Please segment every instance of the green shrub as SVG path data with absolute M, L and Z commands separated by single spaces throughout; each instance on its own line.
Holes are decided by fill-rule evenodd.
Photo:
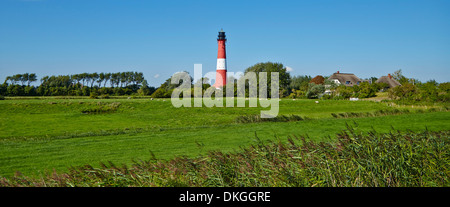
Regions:
M 328 94 L 325 94 L 321 96 L 321 99 L 326 100 L 332 100 L 333 98 L 333 96 Z
M 311 83 L 310 82 L 308 91 L 306 93 L 306 97 L 309 99 L 315 99 L 319 97 L 319 94 L 321 94 L 325 92 L 325 88 L 324 85 L 317 84 Z
M 91 92 L 89 96 L 90 99 L 98 99 L 98 94 L 94 92 Z
M 110 98 L 109 94 L 104 94 L 99 97 L 102 99 L 110 99 Z

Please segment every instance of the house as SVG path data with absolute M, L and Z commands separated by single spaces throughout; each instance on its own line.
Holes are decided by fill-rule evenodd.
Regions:
M 351 86 L 358 85 L 363 81 L 352 73 L 341 73 L 338 71 L 332 75 L 327 79 L 331 81 L 332 81 L 338 85 L 340 85 L 342 84 L 346 86 Z
M 402 85 L 390 75 L 392 74 L 388 74 L 388 76 L 383 76 L 379 78 L 376 82 L 377 83 L 385 83 L 387 84 L 389 88 L 393 88 L 394 87 Z

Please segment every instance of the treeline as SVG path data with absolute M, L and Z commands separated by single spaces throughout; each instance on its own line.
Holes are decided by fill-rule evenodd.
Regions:
M 389 90 L 388 93 L 390 98 L 395 100 L 400 103 L 406 104 L 418 102 L 444 102 L 448 103 L 450 100 L 450 82 L 440 83 L 440 84 L 433 80 L 425 83 L 417 82 L 414 83 L 408 82 L 396 87 Z
M 144 77 L 142 72 L 130 72 L 104 73 L 85 73 L 70 75 L 46 76 L 40 79 L 40 86 L 34 86 L 30 84 L 37 81 L 37 76 L 33 73 L 18 74 L 6 77 L 5 82 L 0 85 L 0 95 L 5 96 L 90 96 L 95 97 L 101 95 L 130 95 L 134 94 L 147 95 L 151 95 L 155 89 L 154 87 L 149 87 Z
M 25 85 L 25 81 L 27 84 L 27 86 L 31 85 L 29 84 L 36 81 L 37 79 L 37 77 L 35 73 L 30 73 L 32 74 L 26 73 L 24 74 L 17 74 L 13 76 L 7 76 L 5 80 L 5 82 L 10 81 L 12 85 L 15 85 L 19 83 L 20 81 L 21 85 Z
M 390 89 L 386 83 L 376 83 L 377 77 L 372 77 L 363 81 L 359 84 L 351 87 L 343 85 L 336 85 L 333 81 L 329 81 L 328 77 L 319 75 L 313 78 L 305 75 L 291 76 L 284 65 L 280 63 L 265 62 L 267 63 L 258 63 L 246 69 L 244 73 L 251 72 L 267 72 L 267 83 L 268 97 L 271 96 L 270 78 L 272 72 L 279 72 L 279 94 L 281 98 L 285 97 L 302 99 L 334 99 L 367 98 L 376 96 L 377 92 L 387 90 L 390 98 L 400 102 L 408 103 L 421 101 L 432 102 L 449 102 L 449 98 L 450 82 L 440 84 L 433 80 L 423 83 L 417 80 L 403 76 L 401 70 L 398 70 L 393 73 L 393 78 L 397 80 L 401 85 Z M 180 84 L 171 84 L 171 77 L 157 88 L 149 86 L 145 80 L 142 72 L 120 72 L 116 73 L 85 73 L 70 75 L 46 76 L 40 79 L 40 85 L 36 86 L 30 85 L 38 80 L 36 74 L 32 73 L 18 74 L 7 77 L 4 83 L 0 85 L 0 96 L 89 96 L 93 97 L 109 95 L 119 96 L 124 95 L 150 95 L 154 98 L 170 98 L 172 93 Z M 227 78 L 228 83 L 223 89 L 223 95 L 226 96 L 225 92 L 227 87 L 234 87 L 234 96 L 238 95 L 237 86 L 238 81 L 246 81 L 239 77 L 235 77 L 231 76 Z M 195 83 L 191 82 L 192 86 L 202 84 L 202 94 L 211 86 L 207 78 L 203 78 Z M 245 84 L 245 93 L 248 98 L 249 85 L 248 80 Z M 192 87 L 191 95 L 194 96 L 194 88 Z
M 280 97 L 283 97 L 287 94 L 283 93 L 287 90 L 291 81 L 291 77 L 289 73 L 283 65 L 284 64 L 278 63 L 267 62 L 265 63 L 258 63 L 246 69 L 245 73 L 249 72 L 253 72 L 257 73 L 262 72 L 267 72 L 267 81 L 268 85 L 267 90 L 267 96 L 270 97 L 271 95 L 271 89 L 270 85 L 271 81 L 271 72 L 279 72 L 279 85 L 280 91 L 284 94 L 280 94 Z M 171 84 L 171 77 L 162 84 L 157 89 L 152 95 L 152 97 L 157 98 L 170 98 L 173 90 L 182 84 Z M 227 84 L 222 88 L 223 96 L 226 96 L 227 87 L 233 87 L 234 96 L 237 96 L 238 94 L 237 86 L 240 81 L 245 81 L 245 96 L 248 97 L 249 95 L 249 82 L 241 77 L 227 76 Z M 191 96 L 194 97 L 194 85 L 202 85 L 202 93 L 205 93 L 206 91 L 211 85 L 206 77 L 199 80 L 195 83 L 191 82 L 192 86 L 191 91 Z M 259 92 L 259 85 L 257 84 L 257 89 Z M 215 93 L 210 95 L 214 98 Z M 193 81 L 192 76 L 191 79 Z
M 268 79 L 267 82 L 268 95 L 270 98 L 270 72 L 279 72 L 279 94 L 281 98 L 286 97 L 294 99 L 333 99 L 337 100 L 353 98 L 366 98 L 375 97 L 377 92 L 384 91 L 388 91 L 389 96 L 393 99 L 399 100 L 404 102 L 407 101 L 449 102 L 449 93 L 450 83 L 446 82 L 440 84 L 433 80 L 423 83 L 417 80 L 403 76 L 401 70 L 398 70 L 393 73 L 393 78 L 403 85 L 392 88 L 389 88 L 388 84 L 382 82 L 376 83 L 377 77 L 372 77 L 364 80 L 357 85 L 352 86 L 338 85 L 326 77 L 319 75 L 313 78 L 307 75 L 291 76 L 284 66 L 280 63 L 265 62 L 256 64 L 246 69 L 244 73 L 251 72 L 267 72 Z M 151 95 L 155 98 L 170 98 L 173 90 L 181 84 L 171 84 L 171 78 L 169 78 Z M 226 91 L 226 87 L 230 87 L 230 84 L 234 84 L 234 96 L 237 96 L 237 83 L 243 77 L 233 77 L 227 77 L 228 85 L 224 86 L 223 91 Z M 207 78 L 203 78 L 202 88 L 203 93 L 211 86 Z M 248 98 L 248 85 L 247 81 L 245 91 Z M 194 96 L 194 90 L 192 87 L 191 96 Z M 222 94 L 226 97 L 226 92 Z M 198 84 L 198 82 L 191 85 Z
M 338 85 L 331 81 L 326 77 L 319 75 L 313 78 L 310 76 L 303 75 L 290 77 L 288 73 L 284 75 L 284 84 L 280 84 L 280 97 L 285 97 L 303 99 L 333 99 L 366 98 L 375 97 L 377 92 L 383 91 L 387 91 L 389 97 L 399 102 L 405 103 L 405 104 L 417 102 L 450 102 L 450 82 L 438 83 L 434 80 L 431 80 L 424 83 L 416 79 L 403 76 L 401 69 L 393 72 L 393 78 L 398 81 L 401 85 L 393 88 L 389 88 L 388 84 L 382 82 L 376 83 L 377 77 L 372 77 L 364 80 L 358 85 L 351 86 Z M 271 67 L 272 63 L 259 64 L 259 67 Z M 282 64 L 278 69 L 283 68 Z M 264 71 L 264 69 L 259 69 L 260 71 Z M 286 72 L 281 70 L 282 74 Z
M 424 83 L 412 78 L 408 78 L 403 75 L 401 69 L 394 72 L 393 76 L 401 85 L 388 90 L 388 96 L 396 102 L 402 104 L 410 104 L 420 102 L 426 102 L 433 103 L 440 102 L 449 103 L 450 99 L 450 82 L 439 83 L 434 80 L 431 80 Z
M 387 88 L 389 86 L 385 83 L 376 83 L 368 80 L 362 81 L 359 85 L 355 85 L 351 87 L 343 85 L 338 85 L 331 81 L 327 80 L 327 78 L 319 75 L 313 78 L 309 76 L 297 76 L 293 77 L 290 86 L 289 90 L 290 90 L 289 98 L 325 99 L 337 99 L 362 98 L 368 98 L 376 96 L 376 92 Z M 372 80 L 377 78 L 371 77 Z
M 270 98 L 271 91 L 270 82 L 271 72 L 279 72 L 279 97 L 285 97 L 303 99 L 316 99 L 320 98 L 325 99 L 349 99 L 350 97 L 361 98 L 365 98 L 374 97 L 377 92 L 388 87 L 386 83 L 371 83 L 367 80 L 357 85 L 350 87 L 343 85 L 337 85 L 333 82 L 328 80 L 328 77 L 324 77 L 319 75 L 313 78 L 307 75 L 291 76 L 283 64 L 279 63 L 265 62 L 267 63 L 258 63 L 246 69 L 244 74 L 248 72 L 267 72 L 267 85 L 268 95 Z M 173 90 L 181 84 L 171 84 L 171 78 L 168 78 L 152 95 L 153 98 L 170 98 Z M 237 96 L 237 82 L 242 81 L 241 77 L 233 77 L 231 76 L 226 78 L 228 83 L 224 88 L 224 92 L 229 85 L 230 84 L 234 84 L 234 96 Z M 203 78 L 207 80 L 202 84 L 202 89 L 203 93 L 211 86 L 206 78 Z M 248 91 L 249 85 L 247 81 L 246 84 L 245 93 L 248 98 Z M 191 96 L 194 96 L 194 90 L 192 87 Z M 376 78 L 372 77 L 370 82 L 374 82 Z

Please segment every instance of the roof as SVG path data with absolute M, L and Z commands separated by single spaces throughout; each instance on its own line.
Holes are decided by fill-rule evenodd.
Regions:
M 387 76 L 383 76 L 381 77 L 375 82 L 378 83 L 382 82 L 388 84 L 390 88 L 391 88 L 401 85 L 398 81 L 391 77 Z
M 340 83 L 344 85 L 349 86 L 357 85 L 359 83 L 357 82 L 362 82 L 362 80 L 358 78 L 358 77 L 351 73 L 342 73 L 336 72 L 338 73 L 334 73 L 327 79 L 337 79 Z

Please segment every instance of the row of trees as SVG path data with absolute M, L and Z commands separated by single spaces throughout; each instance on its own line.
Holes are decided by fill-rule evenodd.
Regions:
M 392 77 L 400 83 L 400 86 L 389 88 L 388 84 L 384 83 L 376 83 L 377 77 L 372 77 L 367 81 L 362 82 L 358 85 L 350 87 L 343 85 L 337 85 L 330 81 L 328 81 L 326 77 L 318 76 L 314 78 L 303 76 L 293 77 L 290 85 L 292 92 L 288 97 L 295 98 L 311 98 L 334 99 L 347 99 L 351 97 L 360 98 L 364 98 L 375 97 L 377 92 L 387 90 L 389 98 L 405 103 L 422 102 L 446 102 L 450 101 L 450 82 L 441 83 L 431 80 L 423 83 L 416 79 L 412 78 L 408 78 L 403 75 L 401 70 L 398 70 L 393 73 Z M 324 94 L 327 88 L 330 93 Z
M 126 87 L 129 85 L 140 85 L 144 81 L 144 77 L 142 72 L 130 72 L 104 73 L 84 73 L 71 75 L 61 76 L 46 76 L 41 79 L 41 85 L 46 86 L 55 87 L 69 87 L 69 85 L 78 84 L 82 86 L 87 86 L 92 87 L 96 86 L 100 88 L 101 86 L 106 87 L 108 82 L 110 87 Z
M 21 85 L 24 85 L 26 81 L 28 87 L 31 83 L 36 81 L 37 79 L 37 77 L 35 73 L 30 73 L 32 74 L 26 73 L 23 74 L 18 74 L 11 76 L 7 76 L 5 80 L 5 82 L 6 82 L 10 81 L 11 85 L 15 85 L 19 83 L 20 81 Z
M 80 84 L 83 86 L 88 86 L 93 87 L 96 82 L 98 87 L 106 87 L 106 85 L 109 81 L 111 87 L 126 87 L 129 85 L 139 85 L 144 81 L 144 77 L 142 72 L 134 72 L 128 71 L 130 72 L 104 73 L 85 73 L 70 75 L 50 76 L 46 76 L 40 79 L 42 85 L 53 87 L 57 86 L 58 87 L 68 86 L 72 84 Z M 19 81 L 24 86 L 27 82 L 27 86 L 36 81 L 37 81 L 37 77 L 35 73 L 26 73 L 22 74 L 18 74 L 11 76 L 7 76 L 4 83 L 10 82 L 10 85 L 19 85 Z
M 388 89 L 387 83 L 376 83 L 377 77 L 372 77 L 366 80 L 357 85 L 351 87 L 343 85 L 337 85 L 333 82 L 328 80 L 328 77 L 319 76 L 313 77 L 304 75 L 296 76 L 291 76 L 284 66 L 280 63 L 265 62 L 256 64 L 246 69 L 244 73 L 251 72 L 268 72 L 268 94 L 270 94 L 270 72 L 279 72 L 279 76 L 280 82 L 279 87 L 280 97 L 317 99 L 315 98 L 330 99 L 347 99 L 352 97 L 359 98 L 367 98 L 376 96 L 377 92 Z M 401 70 L 398 70 L 393 73 L 393 77 L 403 85 L 392 88 L 388 90 L 389 96 L 394 99 L 401 100 L 428 101 L 449 101 L 449 87 L 450 83 L 443 83 L 439 84 L 434 81 L 430 81 L 423 83 L 417 80 L 403 76 Z M 151 95 L 156 98 L 170 98 L 173 90 L 181 84 L 171 84 L 171 79 L 169 78 Z M 237 95 L 236 83 L 241 80 L 235 77 L 227 77 L 228 82 L 234 83 L 234 95 Z M 203 93 L 211 84 L 202 84 Z M 248 97 L 248 83 L 246 83 L 246 94 Z M 194 95 L 192 88 L 191 94 Z M 225 91 L 227 86 L 224 87 Z
M 267 91 L 268 91 L 267 96 L 270 97 L 271 95 L 271 89 L 270 85 L 271 81 L 271 72 L 279 72 L 279 86 L 282 91 L 286 91 L 291 81 L 291 77 L 289 73 L 283 65 L 284 64 L 278 63 L 267 62 L 265 63 L 258 63 L 246 69 L 244 74 L 250 72 L 254 72 L 258 74 L 260 72 L 267 72 L 267 84 L 268 82 Z M 152 95 L 152 97 L 157 98 L 170 98 L 173 90 L 182 84 L 171 84 L 171 78 L 168 78 Z M 221 89 L 224 91 L 223 95 L 226 96 L 225 92 L 227 87 L 234 87 L 234 96 L 237 96 L 238 93 L 237 88 L 237 83 L 241 81 L 245 81 L 245 93 L 247 97 L 249 94 L 249 84 L 248 80 L 244 80 L 243 77 L 238 77 L 229 76 L 227 79 L 227 84 Z M 202 93 L 204 93 L 211 85 L 206 77 L 199 80 L 195 83 L 191 82 L 192 86 L 191 91 L 191 96 L 194 97 L 194 85 L 202 84 Z M 257 79 L 257 87 L 259 87 L 259 79 Z M 216 94 L 212 94 L 213 98 Z M 193 81 L 192 76 L 190 81 Z M 256 89 L 259 91 L 259 88 Z
M 292 79 L 299 79 L 300 85 L 296 83 L 299 87 L 294 86 L 291 90 L 293 92 L 289 94 L 289 98 L 303 98 L 314 99 L 318 98 L 329 99 L 347 99 L 351 97 L 360 98 L 365 98 L 374 97 L 376 93 L 382 89 L 387 87 L 387 84 L 383 83 L 375 83 L 363 82 L 356 86 L 350 87 L 343 85 L 336 85 L 334 82 L 326 80 L 323 76 L 317 76 L 313 79 L 303 76 L 299 76 Z M 329 93 L 325 93 L 328 88 Z
M 383 83 L 375 83 L 376 79 L 374 76 L 369 79 L 372 81 L 363 82 L 358 85 L 351 87 L 341 85 L 337 85 L 333 82 L 328 80 L 328 77 L 324 77 L 319 75 L 313 78 L 310 76 L 303 75 L 291 77 L 284 66 L 280 63 L 274 63 L 269 62 L 265 63 L 259 63 L 248 68 L 245 72 L 251 71 L 256 72 L 269 72 L 279 72 L 280 82 L 280 97 L 300 98 L 317 99 L 315 98 L 338 99 L 347 99 L 351 97 L 366 98 L 375 96 L 375 93 L 387 87 L 387 84 Z M 327 89 L 329 93 L 324 94 Z M 269 84 L 267 88 L 270 88 Z M 270 83 L 268 79 L 268 84 Z
M 411 82 L 406 81 L 400 86 L 390 89 L 388 92 L 390 98 L 402 103 L 406 104 L 418 102 L 450 102 L 450 82 L 440 83 L 440 84 L 433 80 L 423 83 L 417 81 Z
M 258 63 L 246 69 L 244 74 L 250 72 L 267 72 L 267 83 L 268 97 L 271 93 L 271 72 L 279 72 L 279 91 L 280 97 L 301 98 L 306 98 L 313 99 L 322 97 L 326 98 L 345 99 L 352 97 L 366 98 L 375 96 L 375 93 L 386 86 L 386 84 L 375 84 L 377 83 L 370 84 L 366 82 L 361 83 L 359 86 L 349 87 L 342 85 L 338 86 L 333 82 L 327 80 L 327 77 L 317 76 L 313 78 L 310 76 L 291 76 L 282 63 L 277 63 L 267 62 L 265 63 Z M 171 79 L 169 78 L 151 95 L 156 98 L 170 98 L 173 90 L 180 85 L 178 84 L 171 84 Z M 242 77 L 227 77 L 228 84 L 235 84 L 234 85 L 234 95 L 237 96 L 237 82 L 242 81 Z M 210 84 L 203 84 L 203 92 L 210 87 Z M 331 94 L 323 95 L 326 89 L 333 91 Z M 248 89 L 249 85 L 246 81 L 246 94 L 248 97 Z M 226 87 L 230 87 L 230 85 L 224 87 L 225 91 Z M 191 94 L 193 97 L 193 88 Z M 376 79 L 371 78 L 375 81 Z
M 358 98 L 366 98 L 375 97 L 377 92 L 388 87 L 389 86 L 385 83 L 376 83 L 362 82 L 358 85 L 356 85 L 352 87 L 345 86 L 343 85 L 337 86 L 332 94 L 328 95 L 324 95 L 324 98 L 345 99 L 347 99 L 351 97 Z
M 130 72 L 104 73 L 85 73 L 70 75 L 46 76 L 40 79 L 41 84 L 37 86 L 30 85 L 37 80 L 37 76 L 33 73 L 17 74 L 12 76 L 8 76 L 5 81 L 0 87 L 0 95 L 5 96 L 79 96 L 102 95 L 131 95 L 137 93 L 143 95 L 150 95 L 156 90 L 152 87 L 149 87 L 145 80 L 142 72 Z
M 37 76 L 33 73 L 18 74 L 7 77 L 4 83 L 0 85 L 0 96 L 67 96 L 130 95 L 150 95 L 155 98 L 170 98 L 173 90 L 181 84 L 171 84 L 171 77 L 157 88 L 149 86 L 144 78 L 143 73 L 139 72 L 119 72 L 117 73 L 85 73 L 70 75 L 50 76 L 46 76 L 40 79 L 41 84 L 37 86 L 30 85 L 37 80 Z M 375 77 L 370 78 L 371 81 L 363 82 L 352 87 L 341 85 L 337 85 L 333 82 L 327 80 L 328 78 L 319 75 L 313 78 L 310 76 L 291 76 L 284 66 L 280 63 L 265 62 L 256 64 L 246 69 L 244 73 L 253 72 L 267 72 L 267 83 L 268 97 L 271 94 L 270 79 L 272 72 L 279 72 L 279 91 L 280 97 L 301 98 L 306 98 L 313 99 L 317 98 L 330 99 L 347 99 L 351 97 L 366 98 L 375 96 L 378 91 L 388 88 L 386 83 L 375 83 L 376 79 Z M 388 92 L 390 98 L 401 101 L 426 101 L 433 102 L 440 101 L 445 102 L 449 101 L 450 82 L 440 84 L 435 81 L 430 81 L 423 83 L 417 80 L 403 76 L 401 70 L 393 72 L 393 78 L 399 81 L 402 85 L 389 89 Z M 244 81 L 241 77 L 227 77 L 228 83 L 234 83 L 234 95 L 237 96 L 237 82 Z M 202 78 L 197 84 L 201 84 L 203 93 L 211 86 L 207 78 Z M 248 91 L 249 83 L 246 81 L 246 94 L 248 97 Z M 226 92 L 226 87 L 231 85 L 228 85 L 223 88 Z M 192 97 L 194 92 L 192 87 Z

